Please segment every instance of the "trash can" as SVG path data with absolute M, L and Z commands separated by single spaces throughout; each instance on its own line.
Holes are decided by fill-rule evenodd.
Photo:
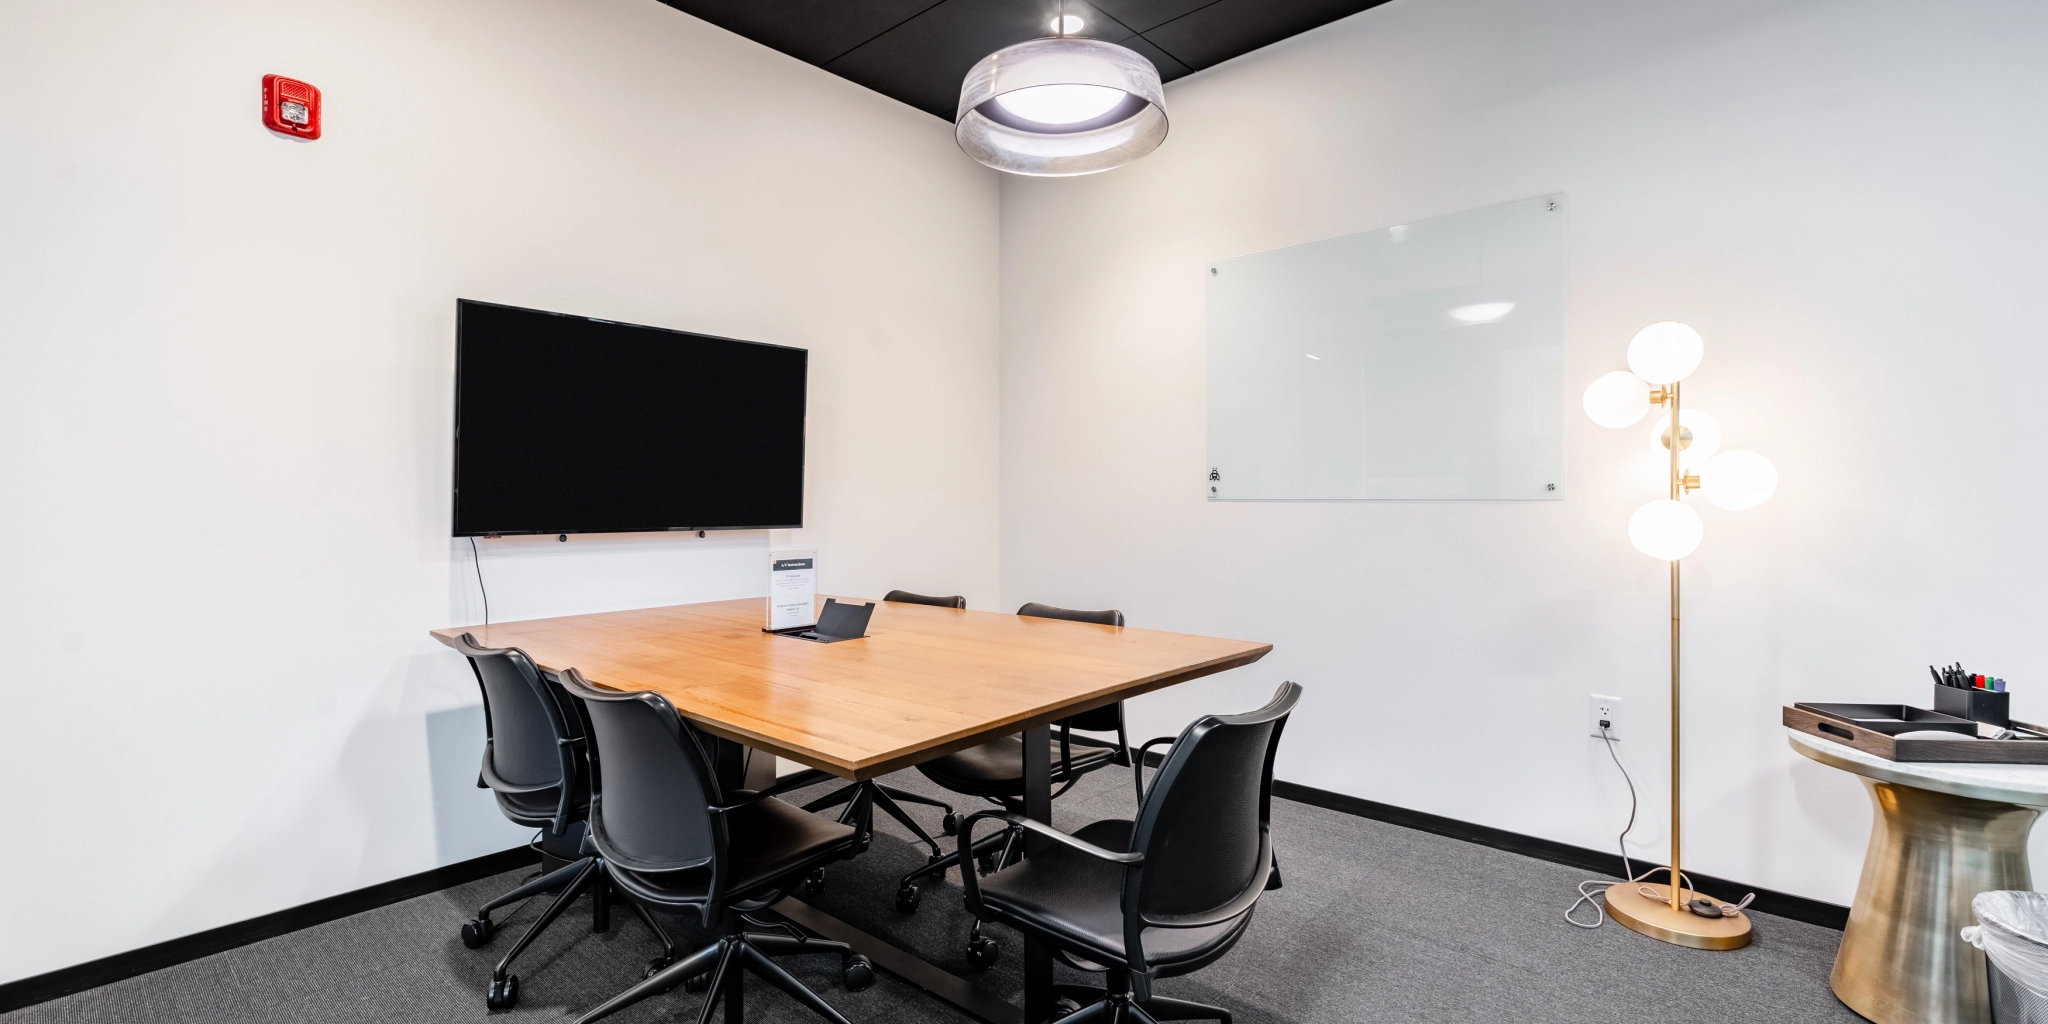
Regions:
M 2048 1024 L 2048 893 L 2025 891 L 1990 891 L 1976 895 L 1971 904 L 1978 925 L 1962 929 L 1961 937 L 1984 952 L 1987 964 L 1987 978 L 1992 1024 Z

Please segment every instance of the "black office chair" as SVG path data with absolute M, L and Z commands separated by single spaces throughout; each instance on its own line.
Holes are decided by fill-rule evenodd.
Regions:
M 847 1024 L 846 1019 L 770 957 L 803 953 L 838 953 L 842 959 L 842 980 L 851 991 L 866 988 L 875 978 L 872 963 L 843 943 L 808 937 L 792 926 L 750 919 L 749 915 L 782 900 L 814 867 L 856 853 L 860 839 L 856 828 L 803 812 L 774 795 L 817 781 L 810 772 L 755 793 L 723 791 L 698 732 L 661 695 L 597 690 L 572 669 L 562 673 L 561 686 L 578 700 L 597 750 L 591 760 L 590 842 L 600 856 L 596 869 L 621 897 L 637 906 L 671 912 L 695 910 L 707 925 L 717 923 L 723 934 L 714 943 L 648 973 L 641 981 L 581 1016 L 577 1024 L 587 1024 L 709 972 L 706 1001 L 698 1019 L 703 1024 L 722 997 L 729 1022 L 742 1019 L 742 969 L 754 972 L 834 1024 Z M 787 935 L 746 931 L 749 924 L 786 930 Z
M 1270 832 L 1270 796 L 1275 752 L 1287 718 L 1301 695 L 1301 686 L 1286 681 L 1266 707 L 1247 714 L 1203 717 L 1175 738 L 1135 820 L 1103 820 L 1069 834 L 1011 812 L 983 811 L 964 821 L 957 841 L 963 854 L 973 846 L 973 824 L 984 818 L 1003 818 L 1012 838 L 1027 832 L 1051 842 L 1021 862 L 980 879 L 963 871 L 966 904 L 977 920 L 1003 923 L 1047 944 L 1070 967 L 1107 974 L 1104 990 L 1059 985 L 1060 996 L 1083 1005 L 1062 1024 L 1155 1024 L 1160 1020 L 1232 1019 L 1227 1010 L 1153 994 L 1152 981 L 1201 969 L 1228 952 L 1247 928 L 1262 891 L 1279 887 Z
M 927 778 L 950 791 L 984 798 L 1020 815 L 1024 811 L 1023 739 L 1020 733 L 929 760 L 916 766 Z M 1134 766 L 1125 730 L 1121 701 L 1057 721 L 1051 770 L 1052 782 L 1063 784 L 1053 797 L 1064 794 L 1085 774 L 1111 765 Z M 970 857 L 957 851 L 936 859 L 900 878 L 895 902 L 899 912 L 914 912 L 921 897 L 917 880 L 929 876 L 943 879 L 945 870 L 956 864 L 967 874 Z M 1121 627 L 1126 623 L 1120 610 L 1080 611 L 1032 602 L 1019 608 L 1019 616 L 1068 620 Z M 1013 858 L 1015 849 L 999 832 L 974 849 L 973 856 L 985 874 Z M 993 940 L 984 940 L 977 925 L 968 942 L 969 965 L 984 969 L 996 962 Z M 1115 733 L 1115 742 L 1074 735 L 1075 731 Z M 955 834 L 959 823 L 949 814 L 944 831 Z
M 936 862 L 946 857 L 935 838 L 902 810 L 901 802 L 935 807 L 943 811 L 943 832 L 950 836 L 957 826 L 958 816 L 948 803 L 877 781 L 870 780 L 843 787 L 804 805 L 804 810 L 816 812 L 844 804 L 848 806 L 840 816 L 840 821 L 854 824 L 866 834 L 872 831 L 872 807 L 878 806 L 909 830 L 930 849 L 928 862 Z M 893 590 L 884 596 L 883 601 L 960 609 L 966 608 L 965 596 L 928 596 L 901 590 Z M 806 893 L 816 894 L 824 889 L 823 871 L 817 871 L 806 882 Z
M 592 931 L 609 930 L 608 894 L 598 882 L 598 859 L 583 849 L 591 787 L 583 719 L 557 684 L 547 679 L 520 649 L 484 649 L 469 632 L 443 643 L 467 657 L 484 695 L 486 742 L 477 786 L 491 789 L 504 815 L 516 824 L 542 830 L 534 846 L 545 865 L 560 864 L 486 904 L 460 930 L 464 946 L 475 950 L 493 939 L 497 927 L 490 914 L 497 909 L 546 893 L 557 897 L 494 968 L 486 1003 L 492 1010 L 509 1009 L 518 1003 L 518 977 L 510 973 L 514 960 L 581 894 L 590 890 L 594 899 Z M 644 911 L 641 916 L 673 951 L 667 935 Z

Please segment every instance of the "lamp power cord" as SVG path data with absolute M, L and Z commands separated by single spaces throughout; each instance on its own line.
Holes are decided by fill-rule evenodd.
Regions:
M 1653 865 L 1640 874 L 1635 872 L 1626 848 L 1626 840 L 1635 823 L 1638 812 L 1638 797 L 1631 778 L 1615 749 L 1610 722 L 1603 720 L 1599 722 L 1601 735 L 1611 759 L 1623 778 L 1630 796 L 1630 809 L 1628 820 L 1617 841 L 1627 883 L 1639 883 L 1656 873 L 1669 870 Z M 1598 929 L 1604 922 L 1607 914 L 1600 912 L 1604 892 L 1615 883 L 1605 879 L 1586 880 L 1578 884 L 1578 897 L 1563 914 L 1567 922 L 1582 929 Z M 1720 908 L 1725 915 L 1743 910 L 1755 900 L 1755 893 L 1749 893 L 1737 904 L 1721 904 Z M 1589 924 L 1573 916 L 1580 906 L 1591 904 L 1597 914 Z M 1656 901 L 1668 898 L 1653 891 L 1647 886 L 1638 886 L 1639 893 Z M 1680 887 L 1698 893 L 1689 877 L 1680 871 Z

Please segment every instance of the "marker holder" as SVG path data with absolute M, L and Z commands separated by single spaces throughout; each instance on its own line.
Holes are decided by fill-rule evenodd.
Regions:
M 2009 692 L 1972 688 L 1961 688 L 1935 684 L 1933 709 L 1941 713 L 2003 728 L 2010 727 L 2009 704 Z

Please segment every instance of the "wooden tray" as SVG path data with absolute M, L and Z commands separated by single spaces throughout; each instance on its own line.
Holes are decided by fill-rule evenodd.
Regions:
M 2019 721 L 2010 722 L 2020 738 L 1997 740 L 1977 738 L 1977 723 L 1910 706 L 1803 702 L 1782 708 L 1782 721 L 1785 727 L 1895 761 L 2030 764 L 2048 764 L 2048 729 Z M 1896 738 L 1900 732 L 1937 731 L 1954 733 L 1954 739 Z

